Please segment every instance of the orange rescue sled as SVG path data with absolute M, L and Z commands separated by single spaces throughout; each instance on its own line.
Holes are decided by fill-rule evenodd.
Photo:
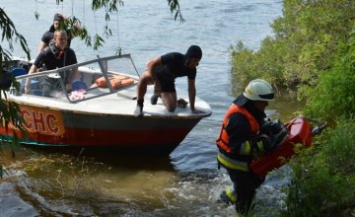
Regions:
M 118 89 L 123 87 L 128 86 L 134 83 L 134 79 L 131 78 L 123 75 L 110 75 L 109 78 L 110 83 L 113 89 Z M 102 87 L 107 87 L 106 79 L 103 77 L 97 78 L 95 82 L 97 86 Z
M 322 129 L 324 129 L 327 123 L 324 123 L 322 127 L 318 126 L 312 129 L 310 119 L 301 116 L 295 118 L 287 123 L 285 126 L 288 132 L 288 136 L 284 142 L 274 151 L 267 154 L 253 161 L 250 165 L 250 169 L 258 176 L 262 177 L 266 176 L 268 172 L 280 167 L 284 164 L 286 160 L 290 159 L 295 154 L 294 149 L 296 144 L 302 144 L 306 147 L 311 147 L 312 143 L 313 136 L 321 133 Z

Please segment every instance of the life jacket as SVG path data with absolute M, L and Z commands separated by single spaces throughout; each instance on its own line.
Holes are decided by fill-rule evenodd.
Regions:
M 60 50 L 55 44 L 54 41 L 51 41 L 48 46 L 48 47 L 56 58 L 59 59 L 65 54 L 66 50 L 66 47 L 64 50 Z M 66 66 L 64 62 L 63 64 L 65 66 Z M 65 57 L 64 60 L 65 62 Z
M 245 116 L 247 119 L 251 128 L 251 138 L 258 133 L 260 128 L 259 124 L 255 118 L 243 107 L 238 106 L 233 103 L 228 110 L 223 120 L 223 122 L 220 135 L 216 141 L 217 146 L 225 152 L 225 153 L 233 155 L 252 155 L 252 146 L 249 141 L 247 141 L 241 145 L 240 149 L 238 153 L 234 153 L 229 143 L 229 136 L 227 132 L 227 128 L 229 121 L 230 116 L 236 113 L 239 113 Z M 219 163 L 228 168 L 245 171 L 249 171 L 248 163 L 245 161 L 240 161 L 231 158 L 225 154 L 220 152 L 217 157 Z
M 51 52 L 54 56 L 56 60 L 53 66 L 57 68 L 67 66 L 66 59 L 67 61 L 67 47 L 63 50 L 59 49 L 55 44 L 54 40 L 52 40 L 49 44 L 44 50 L 45 53 Z M 68 84 L 70 75 L 69 71 L 61 71 L 59 74 L 61 77 L 65 85 Z M 45 66 L 48 68 L 46 69 L 51 69 L 47 67 L 49 66 Z
M 123 75 L 109 75 L 108 78 L 111 85 L 113 89 L 117 89 L 128 86 L 134 83 L 134 79 Z M 97 86 L 102 87 L 107 87 L 107 83 L 105 77 L 101 77 L 97 79 L 96 80 L 95 82 Z

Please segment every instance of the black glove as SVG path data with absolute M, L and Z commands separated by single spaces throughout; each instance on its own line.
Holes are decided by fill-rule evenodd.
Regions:
M 286 128 L 284 127 L 282 127 L 280 131 L 276 134 L 271 136 L 273 141 L 272 147 L 275 147 L 275 149 L 279 147 L 279 146 L 283 144 L 283 142 L 287 139 L 288 135 L 288 132 Z
M 278 119 L 273 121 L 269 120 L 266 120 L 262 125 L 260 130 L 260 134 L 265 134 L 269 136 L 275 135 L 279 133 L 284 127 L 283 123 L 279 120 Z
M 258 137 L 258 142 L 262 142 L 263 143 L 263 147 L 266 152 L 274 151 L 276 149 L 284 142 L 288 135 L 288 132 L 286 128 L 284 127 L 282 127 L 276 134 L 266 135 L 268 134 L 263 134 L 259 136 Z
M 265 134 L 261 135 L 260 135 L 257 140 L 257 144 L 260 144 L 261 142 L 262 148 L 265 152 L 269 152 L 275 150 L 277 147 L 274 143 L 272 138 L 269 136 Z M 257 146 L 260 148 L 260 145 Z

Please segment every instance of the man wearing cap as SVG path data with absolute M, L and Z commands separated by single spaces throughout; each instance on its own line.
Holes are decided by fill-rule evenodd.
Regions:
M 54 16 L 52 25 L 51 25 L 49 30 L 44 33 L 41 39 L 41 41 L 39 47 L 39 52 L 43 51 L 49 44 L 53 39 L 54 33 L 55 31 L 60 29 L 64 29 L 64 20 L 68 20 L 69 19 L 62 14 L 58 13 L 57 12 Z M 71 36 L 75 35 L 76 34 L 71 34 L 71 32 L 69 29 L 67 32 L 68 37 L 67 42 L 67 46 L 70 47 L 71 41 Z M 74 25 L 75 31 L 77 31 L 81 29 L 80 24 L 79 26 L 76 22 Z
M 67 36 L 66 31 L 62 30 L 56 30 L 54 33 L 54 39 L 49 45 L 49 46 L 39 53 L 30 69 L 28 74 L 37 73 L 44 64 L 47 70 L 53 70 L 57 68 L 61 68 L 70 65 L 76 64 L 77 60 L 76 55 L 73 49 L 67 47 Z M 43 96 L 49 97 L 53 97 L 58 92 L 62 91 L 60 80 L 60 78 L 63 82 L 67 91 L 70 91 L 73 81 L 78 77 L 78 71 L 76 67 L 76 69 L 63 72 L 59 73 L 59 75 L 51 75 L 46 76 L 43 87 Z M 30 85 L 30 79 L 27 79 L 25 87 L 25 93 L 28 94 L 31 92 Z
M 269 83 L 261 79 L 255 79 L 249 83 L 242 94 L 237 97 L 230 107 L 225 116 L 222 125 L 220 134 L 216 142 L 219 152 L 217 158 L 219 166 L 223 166 L 227 171 L 234 185 L 232 189 L 226 189 L 221 196 L 223 200 L 235 203 L 237 212 L 247 215 L 251 208 L 251 204 L 257 188 L 262 184 L 265 178 L 254 175 L 249 169 L 249 165 L 255 156 L 263 154 L 265 152 L 275 150 L 274 143 L 270 137 L 265 134 L 261 134 L 260 130 L 264 124 L 266 115 L 264 111 L 269 101 L 274 100 L 274 91 Z
M 147 67 L 146 72 L 143 72 L 137 86 L 137 106 L 134 114 L 137 116 L 143 116 L 143 109 L 144 97 L 147 90 L 147 85 L 154 84 L 154 94 L 151 98 L 151 104 L 155 105 L 159 97 L 160 97 L 163 103 L 169 112 L 174 112 L 177 105 L 177 96 L 175 86 L 175 78 L 186 76 L 188 79 L 188 86 L 189 102 L 191 111 L 195 113 L 201 112 L 195 108 L 195 102 L 196 90 L 195 85 L 196 69 L 202 57 L 202 51 L 200 47 L 196 45 L 191 45 L 185 55 L 177 52 L 173 52 L 154 58 L 146 63 Z

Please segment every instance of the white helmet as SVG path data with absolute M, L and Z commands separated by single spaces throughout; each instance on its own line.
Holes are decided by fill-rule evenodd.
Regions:
M 274 92 L 271 85 L 267 82 L 264 80 L 260 79 L 256 79 L 251 81 L 250 82 L 245 89 L 243 93 L 244 96 L 248 99 L 254 101 L 273 101 L 274 97 Z

